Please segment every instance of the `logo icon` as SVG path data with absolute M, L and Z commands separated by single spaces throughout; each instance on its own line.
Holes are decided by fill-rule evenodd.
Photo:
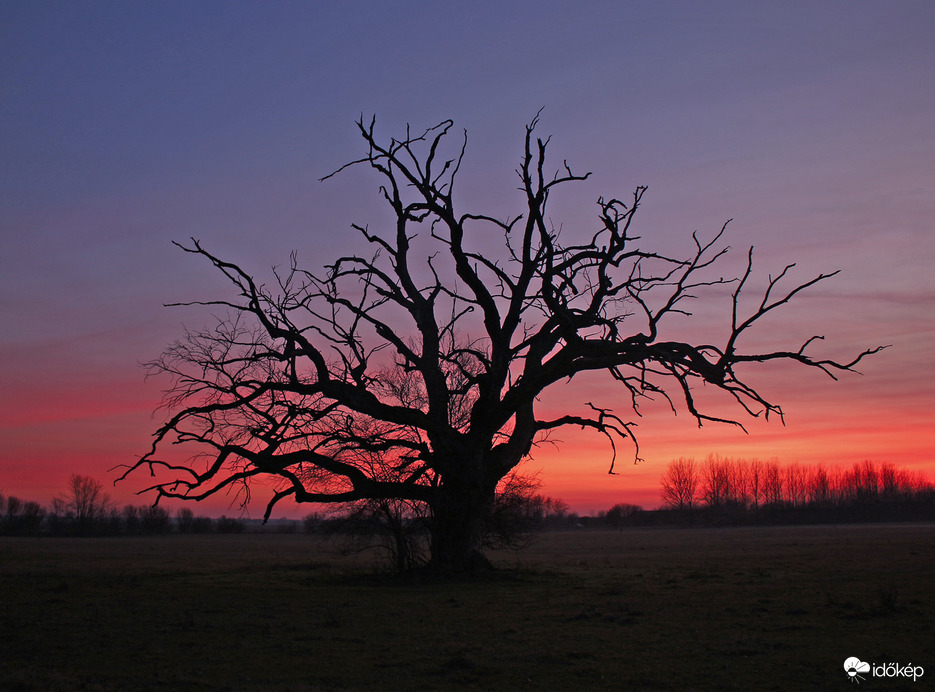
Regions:
M 868 673 L 872 670 L 870 664 L 862 661 L 856 657 L 848 657 L 844 663 L 844 668 L 851 682 L 856 682 L 859 684 L 861 680 L 866 679 L 859 674 L 863 673 Z

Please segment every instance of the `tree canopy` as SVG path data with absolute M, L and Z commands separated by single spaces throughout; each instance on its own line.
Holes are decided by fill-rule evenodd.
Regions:
M 538 117 L 526 126 L 522 159 L 517 169 L 521 212 L 509 218 L 457 208 L 453 195 L 466 151 L 467 135 L 452 137 L 452 120 L 400 139 L 380 139 L 373 119 L 356 122 L 366 153 L 324 179 L 353 166 L 368 166 L 381 180 L 380 193 L 392 212 L 393 224 L 377 229 L 355 224 L 362 248 L 317 270 L 300 267 L 295 254 L 267 285 L 241 266 L 224 260 L 195 239 L 178 247 L 204 258 L 229 280 L 231 296 L 188 303 L 215 308 L 215 322 L 176 341 L 149 368 L 172 379 L 165 403 L 169 419 L 155 432 L 152 448 L 125 471 L 148 468 L 157 480 L 147 489 L 162 497 L 202 499 L 235 485 L 273 479 L 278 483 L 266 514 L 282 499 L 327 503 L 392 498 L 427 506 L 431 519 L 431 565 L 442 571 L 463 571 L 483 564 L 479 523 L 491 510 L 498 485 L 549 432 L 565 426 L 581 426 L 607 436 L 612 448 L 610 470 L 622 441 L 640 455 L 634 427 L 620 409 L 636 410 L 643 399 L 660 397 L 703 422 L 742 423 L 703 411 L 694 394 L 701 383 L 730 394 L 744 416 L 782 416 L 781 407 L 760 394 L 737 365 L 791 360 L 834 377 L 880 349 L 868 349 L 843 362 L 811 355 L 816 339 L 766 352 L 745 352 L 741 339 L 763 318 L 835 272 L 792 283 L 791 264 L 769 279 L 747 313 L 739 297 L 752 284 L 753 250 L 747 253 L 745 270 L 733 279 L 719 275 L 727 223 L 708 239 L 693 233 L 693 249 L 682 257 L 653 248 L 634 226 L 646 187 L 637 187 L 629 197 L 598 198 L 594 227 L 558 230 L 549 220 L 548 203 L 554 189 L 588 179 L 565 162 L 556 167 L 546 163 L 549 140 L 536 137 Z M 675 315 L 688 316 L 695 292 L 710 286 L 725 286 L 731 326 L 717 345 L 661 338 L 661 326 Z M 620 386 L 621 398 L 551 417 L 537 410 L 537 399 L 546 391 L 591 370 L 602 372 Z M 163 449 L 176 442 L 198 448 L 184 464 L 165 456 Z M 477 242 L 492 232 L 503 239 L 499 255 Z

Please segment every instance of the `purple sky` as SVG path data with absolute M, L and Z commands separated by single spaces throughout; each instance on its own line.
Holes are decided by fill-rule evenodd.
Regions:
M 621 501 L 655 503 L 655 481 L 672 455 L 701 456 L 717 451 L 812 462 L 839 442 L 842 451 L 931 470 L 935 403 L 935 274 L 930 268 L 935 257 L 935 3 L 891 2 L 470 2 L 5 2 L 0 9 L 0 491 L 47 503 L 73 471 L 108 480 L 107 469 L 146 451 L 163 382 L 144 381 L 139 362 L 154 358 L 186 325 L 200 326 L 205 313 L 162 308 L 162 303 L 223 295 L 224 283 L 169 242 L 196 236 L 213 251 L 263 273 L 294 250 L 313 269 L 355 244 L 350 222 L 377 224 L 385 217 L 374 178 L 361 168 L 320 184 L 317 179 L 363 153 L 352 121 L 376 113 L 379 131 L 390 137 L 451 118 L 470 135 L 460 186 L 464 206 L 497 215 L 518 211 L 514 191 L 524 125 L 544 106 L 539 132 L 552 135 L 552 160 L 595 175 L 552 201 L 556 224 L 591 229 L 597 195 L 627 195 L 637 184 L 649 185 L 640 221 L 644 237 L 661 249 L 687 245 L 692 230 L 712 235 L 728 217 L 738 260 L 754 244 L 761 277 L 795 260 L 803 280 L 824 269 L 844 272 L 808 295 L 761 338 L 828 335 L 827 355 L 841 357 L 879 343 L 894 344 L 851 380 L 833 388 L 810 373 L 764 375 L 790 416 L 787 426 L 737 439 L 733 431 L 696 429 L 663 413 L 642 421 L 648 461 L 623 479 L 570 466 L 577 454 L 607 469 L 601 439 L 563 436 L 573 447 L 537 459 L 548 492 L 583 508 Z M 125 500 L 138 487 L 125 482 L 113 492 Z

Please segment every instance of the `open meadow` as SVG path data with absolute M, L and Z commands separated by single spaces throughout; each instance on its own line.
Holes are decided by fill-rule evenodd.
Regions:
M 255 534 L 83 539 L 0 538 L 0 690 L 137 690 L 819 690 L 852 689 L 842 662 L 853 655 L 867 662 L 923 666 L 926 674 L 920 679 L 866 677 L 863 690 L 923 690 L 935 685 L 935 525 L 875 525 L 867 526 L 598 531 L 542 534 L 525 551 L 493 553 L 498 572 L 481 580 L 422 584 L 379 575 L 373 553 L 342 555 L 319 538 L 303 535 Z

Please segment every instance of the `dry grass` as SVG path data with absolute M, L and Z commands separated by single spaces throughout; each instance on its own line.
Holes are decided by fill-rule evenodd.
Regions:
M 313 538 L 300 535 L 197 536 L 126 539 L 0 539 L 0 690 L 531 690 L 828 690 L 848 684 L 842 665 L 846 657 L 920 664 L 935 673 L 935 526 L 897 526 L 663 530 L 547 534 L 525 551 L 494 556 L 502 570 L 485 581 L 414 584 L 376 577 L 370 556 L 341 557 Z M 886 690 L 915 689 L 910 682 L 886 681 Z

